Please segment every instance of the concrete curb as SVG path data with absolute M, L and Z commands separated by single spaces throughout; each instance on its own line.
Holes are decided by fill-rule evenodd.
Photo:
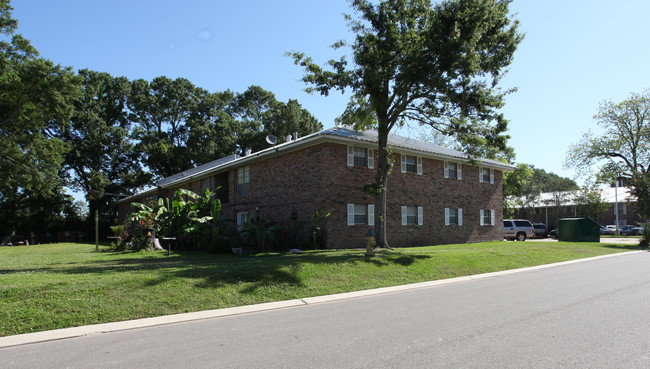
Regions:
M 640 253 L 645 251 L 633 251 L 621 253 L 611 254 L 588 258 L 502 271 L 411 284 L 335 294 L 251 305 L 155 317 L 68 328 L 10 336 L 0 337 L 0 348 L 86 336 L 96 334 L 106 333 L 193 321 L 265 311 L 337 301 L 347 299 L 364 297 L 397 292 L 445 285 L 532 271 L 612 257 Z

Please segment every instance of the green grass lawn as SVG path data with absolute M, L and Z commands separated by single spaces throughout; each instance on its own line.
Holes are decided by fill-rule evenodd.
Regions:
M 0 247 L 0 336 L 4 336 L 59 328 L 284 300 L 462 276 L 530 266 L 632 250 L 635 246 L 588 243 L 489 242 L 484 243 L 396 249 L 392 251 L 381 251 L 373 258 L 366 258 L 363 250 L 344 250 L 310 251 L 298 254 L 272 253 L 244 256 L 190 252 L 173 253 L 169 258 L 166 251 L 144 252 L 112 252 L 105 247 L 98 253 L 92 244 L 60 244 L 29 246 Z

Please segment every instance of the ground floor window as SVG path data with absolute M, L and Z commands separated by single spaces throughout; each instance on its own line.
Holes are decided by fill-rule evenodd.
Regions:
M 445 208 L 445 226 L 454 225 L 462 226 L 463 222 L 462 221 L 462 209 L 460 208 Z
M 402 206 L 402 226 L 411 225 L 423 225 L 423 207 L 407 206 Z
M 241 231 L 242 230 L 244 225 L 248 222 L 248 213 L 246 212 L 238 212 L 237 215 L 237 227 L 238 231 Z
M 480 225 L 483 226 L 494 226 L 495 224 L 495 210 L 481 209 L 480 212 Z
M 348 220 L 348 226 L 359 225 L 367 225 L 374 226 L 374 205 L 360 204 L 347 204 Z

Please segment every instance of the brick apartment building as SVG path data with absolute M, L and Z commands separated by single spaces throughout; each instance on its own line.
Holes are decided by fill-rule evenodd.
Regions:
M 300 221 L 310 220 L 313 214 L 321 208 L 332 214 L 320 224 L 326 248 L 349 248 L 364 247 L 364 236 L 369 229 L 374 227 L 374 199 L 362 191 L 364 184 L 374 183 L 377 134 L 372 131 L 359 132 L 343 127 L 335 127 L 242 156 L 234 155 L 217 160 L 161 180 L 157 183 L 158 187 L 119 201 L 120 219 L 125 220 L 131 211 L 131 202 L 141 202 L 147 198 L 171 197 L 177 189 L 182 188 L 198 192 L 219 187 L 217 197 L 221 200 L 224 217 L 236 220 L 239 226 L 249 220 L 270 218 L 280 224 L 291 227 Z M 396 164 L 388 178 L 387 211 L 387 237 L 391 246 L 412 246 L 502 240 L 502 173 L 515 168 L 497 161 L 481 159 L 471 165 L 465 154 L 433 144 L 391 134 L 388 141 Z

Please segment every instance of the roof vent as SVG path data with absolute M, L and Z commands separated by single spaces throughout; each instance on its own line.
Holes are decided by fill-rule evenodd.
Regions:
M 252 154 L 252 149 L 250 148 L 246 148 L 245 152 L 245 156 L 248 156 Z
M 287 135 L 286 137 L 286 141 L 288 142 L 292 141 L 292 137 L 291 135 Z

